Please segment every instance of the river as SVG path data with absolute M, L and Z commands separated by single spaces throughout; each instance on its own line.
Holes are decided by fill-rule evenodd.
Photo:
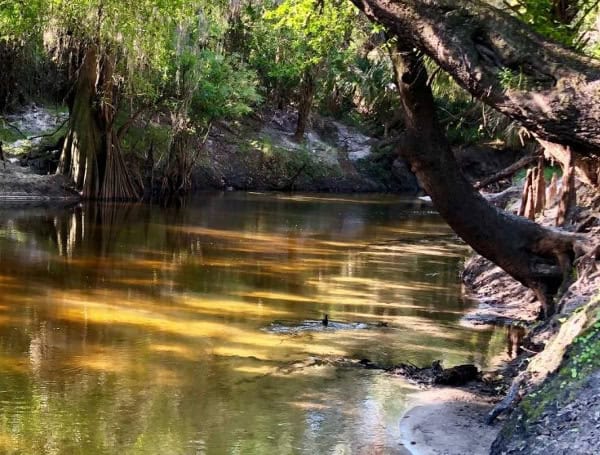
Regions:
M 459 274 L 468 250 L 430 207 L 421 201 L 389 196 L 297 195 L 242 193 L 201 194 L 180 208 L 116 204 L 66 208 L 0 209 L 0 453 L 33 454 L 402 454 L 397 428 L 413 385 L 378 371 L 315 363 L 310 359 L 367 358 L 384 365 L 409 361 L 422 366 L 440 358 L 446 367 L 466 362 L 485 367 L 502 348 L 501 332 L 463 327 L 459 319 L 473 304 L 462 297 Z M 327 327 L 320 322 L 325 313 L 331 321 Z

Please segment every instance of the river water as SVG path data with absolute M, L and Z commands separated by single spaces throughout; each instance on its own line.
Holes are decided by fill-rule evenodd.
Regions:
M 446 366 L 469 362 L 484 367 L 502 347 L 502 336 L 490 330 L 464 328 L 458 321 L 471 304 L 461 297 L 459 273 L 468 250 L 430 208 L 422 202 L 387 196 L 288 195 L 241 193 L 204 194 L 177 209 L 135 205 L 107 205 L 58 209 L 0 209 L 0 452 L 26 454 L 355 454 L 402 453 L 397 428 L 413 385 L 380 372 L 337 365 L 336 358 L 368 359 L 386 365 L 409 361 L 422 366 L 440 358 Z M 320 321 L 326 313 L 331 323 L 325 328 Z

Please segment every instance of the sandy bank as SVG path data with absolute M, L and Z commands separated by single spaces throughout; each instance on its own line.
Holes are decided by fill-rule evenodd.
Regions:
M 500 425 L 489 426 L 484 424 L 484 418 L 487 412 L 492 408 L 492 404 L 487 400 L 471 392 L 452 388 L 437 388 L 429 390 L 418 392 L 410 396 L 409 409 L 400 423 L 400 432 L 401 440 L 408 452 L 414 455 L 480 455 L 488 454 L 492 443 L 499 431 Z

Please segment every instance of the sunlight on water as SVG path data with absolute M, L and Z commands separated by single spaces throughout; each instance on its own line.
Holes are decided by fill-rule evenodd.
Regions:
M 424 365 L 441 358 L 447 366 L 472 361 L 484 367 L 502 348 L 503 339 L 496 331 L 467 329 L 458 323 L 470 304 L 462 299 L 458 274 L 467 249 L 427 206 L 389 196 L 271 195 L 253 194 L 205 194 L 178 210 L 138 205 L 109 205 L 59 209 L 0 210 L 0 452 L 26 454 L 172 454 L 403 453 L 396 432 L 411 385 L 382 373 L 340 364 L 339 359 L 369 359 L 387 366 L 403 361 Z M 320 321 L 325 313 L 330 319 L 326 328 Z

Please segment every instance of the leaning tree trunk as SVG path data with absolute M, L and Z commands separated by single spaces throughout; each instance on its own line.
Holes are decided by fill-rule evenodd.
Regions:
M 398 44 L 398 50 L 391 53 L 405 117 L 406 131 L 404 139 L 400 145 L 401 154 L 410 164 L 424 188 L 431 197 L 437 209 L 453 230 L 480 254 L 494 262 L 516 279 L 533 290 L 542 304 L 543 316 L 549 317 L 554 311 L 552 298 L 566 278 L 566 274 L 575 256 L 574 248 L 577 236 L 544 228 L 526 219 L 509 214 L 496 208 L 484 199 L 463 176 L 454 158 L 446 137 L 437 119 L 433 97 L 422 58 L 418 56 L 411 44 Z
M 370 18 L 387 27 L 389 31 L 403 41 L 411 44 L 430 57 L 472 95 L 520 123 L 542 140 L 570 147 L 575 153 L 593 161 L 593 166 L 596 170 L 600 162 L 600 61 L 584 56 L 540 36 L 516 18 L 479 0 L 350 0 Z M 590 175 L 591 183 L 598 186 L 598 174 Z
M 75 83 L 73 100 L 70 109 L 70 121 L 57 172 L 70 178 L 80 191 L 83 199 L 128 200 L 139 198 L 137 184 L 126 167 L 122 157 L 119 138 L 114 130 L 115 108 L 115 88 L 113 82 L 114 60 L 107 55 L 98 55 L 98 48 L 92 45 L 86 51 Z
M 296 141 L 302 141 L 310 119 L 310 114 L 316 89 L 316 85 L 315 76 L 310 68 L 305 71 L 300 88 L 297 125 L 294 137 Z

